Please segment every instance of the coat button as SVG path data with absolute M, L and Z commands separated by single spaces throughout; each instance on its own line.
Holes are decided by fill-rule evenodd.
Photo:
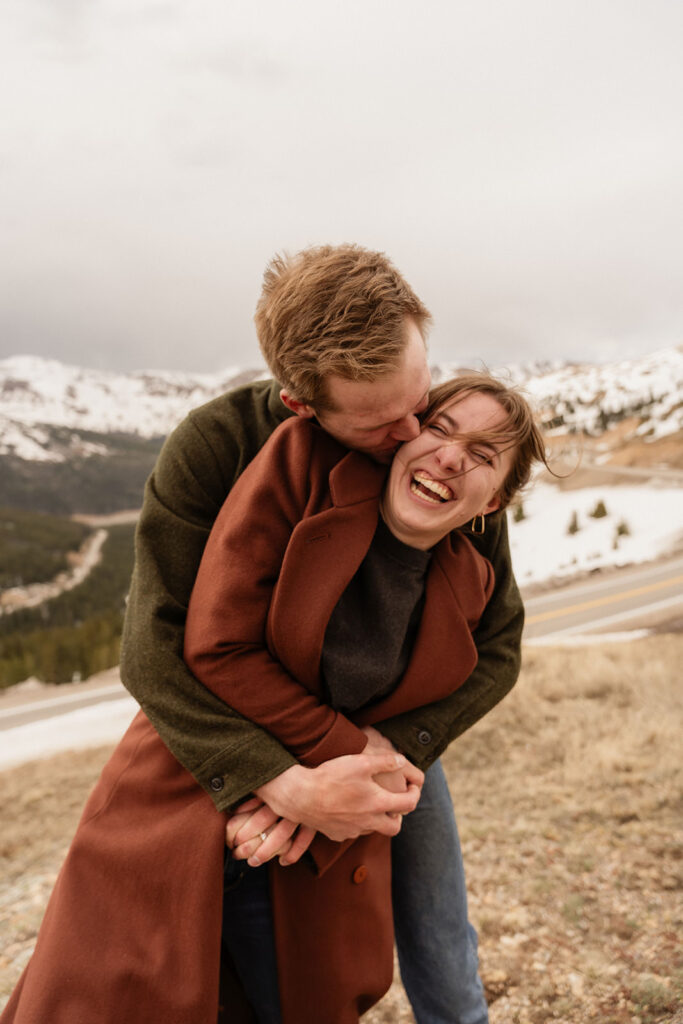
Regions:
M 221 777 L 215 776 L 210 781 L 210 788 L 215 792 L 220 792 L 224 787 L 224 781 Z
M 419 743 L 423 745 L 429 745 L 432 741 L 432 734 L 428 730 L 424 729 L 418 732 L 417 737 Z
M 353 870 L 352 879 L 353 883 L 357 885 L 362 884 L 366 880 L 368 872 L 366 865 L 360 865 Z

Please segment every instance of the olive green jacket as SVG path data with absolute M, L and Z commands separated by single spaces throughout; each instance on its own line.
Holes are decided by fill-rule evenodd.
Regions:
M 229 708 L 191 675 L 182 658 L 185 620 L 190 594 L 209 532 L 231 487 L 279 423 L 290 414 L 279 398 L 279 385 L 265 380 L 233 391 L 192 412 L 168 438 L 145 488 L 144 503 L 136 535 L 136 559 L 125 621 L 121 660 L 121 677 L 174 755 L 209 794 L 219 810 L 224 810 L 295 763 L 293 756 L 268 733 Z M 496 587 L 474 636 L 479 656 L 477 667 L 460 689 L 442 701 L 382 722 L 376 727 L 424 771 L 455 738 L 486 714 L 514 686 L 519 670 L 523 607 L 512 572 L 504 512 L 487 516 L 485 535 L 470 538 L 495 567 Z

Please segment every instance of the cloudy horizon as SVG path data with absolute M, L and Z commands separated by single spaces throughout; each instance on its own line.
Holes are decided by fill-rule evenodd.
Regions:
M 348 240 L 387 251 L 435 315 L 430 350 L 433 362 L 517 362 L 542 358 L 603 361 L 640 355 L 683 342 L 683 64 L 679 57 L 683 6 L 670 0 L 589 0 L 551 4 L 538 0 L 429 0 L 418 9 L 407 0 L 246 4 L 168 0 L 11 0 L 2 8 L 0 46 L 7 102 L 0 145 L 0 268 L 0 357 L 28 353 L 122 372 L 150 367 L 200 372 L 261 363 L 251 319 L 266 262 L 274 252 Z

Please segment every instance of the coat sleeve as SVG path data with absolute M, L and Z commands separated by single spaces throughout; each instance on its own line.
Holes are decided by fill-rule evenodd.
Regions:
M 242 470 L 275 427 L 253 398 L 254 386 L 225 396 L 220 411 L 190 415 L 168 438 L 146 487 L 143 506 L 136 534 L 136 559 L 124 624 L 121 657 L 121 677 L 177 760 L 195 777 L 219 810 L 224 810 L 297 762 L 274 737 L 227 706 L 191 674 L 183 659 L 183 640 L 187 605 L 206 541 L 221 505 Z
M 362 751 L 368 741 L 361 730 L 303 686 L 270 654 L 267 644 L 268 611 L 291 534 L 305 514 L 310 495 L 311 461 L 317 430 L 301 420 L 282 425 L 242 475 L 223 505 L 206 546 L 189 604 L 185 634 L 184 657 L 198 680 L 233 708 L 265 728 L 307 766 L 315 766 L 334 757 Z M 328 476 L 321 467 L 314 472 L 318 484 Z
M 395 717 L 375 726 L 422 770 L 426 770 L 448 745 L 488 713 L 512 688 L 518 678 L 521 660 L 521 638 L 524 619 L 524 609 L 512 569 L 505 512 L 500 512 L 487 517 L 486 532 L 482 537 L 469 537 L 480 552 L 486 556 L 494 567 L 495 586 L 478 625 L 473 634 L 478 654 L 477 666 L 462 686 L 450 696 L 410 713 Z

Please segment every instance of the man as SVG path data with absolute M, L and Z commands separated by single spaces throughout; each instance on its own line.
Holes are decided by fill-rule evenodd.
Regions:
M 385 256 L 351 246 L 312 248 L 291 259 L 275 259 L 267 270 L 255 320 L 262 351 L 277 382 L 260 382 L 223 396 L 191 414 L 168 439 L 148 483 L 136 541 L 136 561 L 124 632 L 121 676 L 176 757 L 191 772 L 223 812 L 253 792 L 263 801 L 265 818 L 252 818 L 252 840 L 237 851 L 263 862 L 278 852 L 283 833 L 279 825 L 261 842 L 262 821 L 278 817 L 303 826 L 284 858 L 297 859 L 315 829 L 338 841 L 372 830 L 395 836 L 401 826 L 399 815 L 413 812 L 418 796 L 415 785 L 398 794 L 384 791 L 374 782 L 372 760 L 361 754 L 326 762 L 313 770 L 304 768 L 267 733 L 234 713 L 197 682 L 182 661 L 184 623 L 189 596 L 208 533 L 231 486 L 277 425 L 289 414 L 312 417 L 338 441 L 385 463 L 400 443 L 417 435 L 430 384 L 423 339 L 430 314 Z M 476 964 L 476 936 L 467 922 L 466 897 L 455 822 L 439 765 L 428 772 L 418 810 L 406 819 L 395 846 L 394 909 L 402 976 L 419 1024 L 483 1024 L 488 1018 Z M 480 663 L 463 687 L 448 699 L 387 722 L 370 734 L 368 750 L 381 750 L 388 740 L 418 768 L 426 771 L 450 741 L 485 714 L 514 684 L 518 671 L 522 607 L 511 570 L 504 516 L 492 515 L 477 545 L 495 566 L 496 591 L 475 634 Z M 432 943 L 404 923 L 417 918 L 429 906 Z M 428 887 L 408 884 L 418 863 L 421 878 L 434 879 Z M 431 823 L 420 828 L 421 815 Z

